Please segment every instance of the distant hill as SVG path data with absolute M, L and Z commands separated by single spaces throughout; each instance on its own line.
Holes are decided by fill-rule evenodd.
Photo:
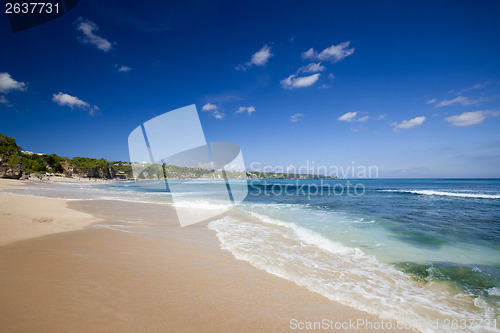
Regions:
M 75 157 L 75 158 L 62 157 L 55 154 L 43 154 L 24 151 L 16 144 L 15 139 L 0 134 L 0 178 L 20 178 L 23 174 L 40 174 L 51 173 L 64 175 L 68 177 L 102 178 L 107 179 L 133 179 L 133 169 L 131 162 L 117 161 L 108 161 L 102 158 Z M 140 164 L 138 169 L 143 171 L 136 176 L 142 179 L 157 179 L 162 176 L 168 179 L 224 178 L 220 171 L 213 172 L 204 168 L 184 167 L 173 165 L 156 165 Z M 314 179 L 319 178 L 334 180 L 335 176 L 328 176 L 305 174 L 279 173 L 250 171 L 246 172 L 225 171 L 227 177 L 233 179 Z

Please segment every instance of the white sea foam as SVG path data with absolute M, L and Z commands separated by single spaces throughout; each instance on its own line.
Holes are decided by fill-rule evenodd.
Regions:
M 134 226 L 116 225 L 106 225 L 103 224 L 99 225 L 93 225 L 93 227 L 104 228 L 127 233 L 132 233 L 132 231 L 131 230 L 127 230 L 127 228 L 130 228 Z
M 491 319 L 483 304 L 469 295 L 454 295 L 445 287 L 435 282 L 425 284 L 415 281 L 394 267 L 380 262 L 374 257 L 366 255 L 361 249 L 344 245 L 326 238 L 318 233 L 295 224 L 254 212 L 249 212 L 250 217 L 246 219 L 227 217 L 211 222 L 208 227 L 216 231 L 222 248 L 231 252 L 237 259 L 247 261 L 256 267 L 283 278 L 287 279 L 338 302 L 379 316 L 385 319 L 394 320 L 404 324 L 415 325 L 422 332 L 450 331 L 446 329 L 437 329 L 429 324 L 433 319 L 460 319 L 472 316 L 478 318 Z M 461 306 L 457 306 L 449 299 L 458 300 Z
M 207 200 L 176 200 L 174 203 L 174 207 L 191 208 L 195 209 L 210 210 L 226 210 L 232 207 L 232 205 L 222 204 Z
M 444 191 L 426 190 L 378 190 L 381 192 L 388 192 L 405 193 L 409 193 L 421 195 L 438 196 L 447 196 L 452 197 L 469 198 L 492 199 L 500 199 L 500 194 L 471 193 L 461 193 Z
M 500 288 L 494 287 L 491 288 L 487 290 L 487 291 L 490 296 L 500 296 Z

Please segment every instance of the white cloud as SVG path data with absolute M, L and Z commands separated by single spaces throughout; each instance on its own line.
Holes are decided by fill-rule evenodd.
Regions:
M 118 72 L 127 72 L 131 70 L 132 68 L 130 66 L 122 65 L 121 66 L 117 64 L 114 65 L 116 66 L 114 66 Z
M 247 107 L 241 106 L 241 108 L 240 106 L 236 112 L 237 113 L 242 113 L 247 112 L 249 116 L 250 115 L 257 110 L 254 108 L 256 107 L 252 106 Z
M 333 73 L 329 73 L 327 77 L 330 79 L 334 79 L 335 77 Z
M 301 116 L 302 117 L 305 115 L 301 113 L 296 113 L 292 115 L 291 115 L 289 120 L 294 123 L 295 123 L 301 120 Z
M 223 119 L 225 116 L 225 114 L 220 112 L 218 109 L 218 106 L 210 103 L 206 103 L 202 108 L 202 111 L 206 111 L 210 112 L 213 117 L 217 119 Z
M 297 72 L 298 73 L 304 72 L 305 73 L 313 73 L 320 72 L 326 70 L 326 67 L 322 65 L 321 66 L 321 62 L 315 63 L 314 62 L 304 66 L 300 67 Z
M 353 120 L 356 116 L 359 113 L 357 112 L 347 112 L 347 113 L 339 117 L 337 120 L 342 121 L 349 121 L 347 122 L 353 121 Z
M 487 81 L 483 82 L 481 82 L 477 83 L 470 87 L 465 88 L 461 90 L 456 94 L 459 95 L 460 95 L 465 92 L 473 90 L 479 90 L 484 88 L 490 83 Z
M 53 94 L 53 101 L 57 103 L 58 105 L 63 106 L 68 106 L 72 108 L 76 106 L 80 108 L 86 108 L 90 106 L 89 103 L 86 102 L 74 96 L 69 95 L 61 92 L 57 93 L 59 94 Z
M 215 105 L 210 103 L 206 103 L 204 106 L 203 104 L 202 111 L 208 111 L 217 110 L 218 107 Z
M 354 112 L 348 112 L 336 119 L 339 121 L 354 122 L 363 122 L 368 120 L 369 118 L 369 116 L 367 115 L 359 118 L 357 117 L 360 112 L 361 111 L 358 111 Z
M 264 45 L 261 49 L 254 54 L 252 56 L 250 63 L 257 66 L 261 66 L 265 65 L 271 56 L 272 56 L 271 49 L 268 45 Z
M 475 100 L 470 99 L 467 97 L 459 96 L 451 100 L 448 100 L 446 99 L 436 104 L 435 108 L 440 107 L 442 107 L 451 105 L 456 104 L 461 104 L 462 106 L 466 106 L 477 103 L 477 101 Z
M 302 53 L 302 58 L 305 59 L 309 59 L 316 58 L 317 54 L 315 50 L 312 48 L 310 48 L 310 49 Z
M 8 107 L 12 107 L 12 103 L 11 105 L 10 103 L 5 96 L 1 95 L 3 96 L 0 96 L 0 104 L 4 104 Z
M 99 29 L 98 25 L 93 22 L 89 20 L 85 20 L 80 17 L 75 21 L 77 24 L 77 30 L 81 32 L 84 35 L 78 39 L 83 43 L 94 44 L 98 49 L 107 52 L 112 49 L 112 43 L 105 39 L 95 34 Z
M 378 116 L 377 115 L 376 120 L 380 120 L 384 119 L 389 115 L 387 114 L 383 114 Z
M 425 103 L 428 104 L 432 104 L 437 102 L 437 99 L 435 98 L 433 98 L 429 100 Z
M 353 54 L 355 49 L 353 48 L 348 48 L 350 44 L 350 40 L 337 45 L 333 45 L 325 49 L 319 53 L 312 48 L 307 51 L 302 53 L 303 59 L 315 59 L 323 61 L 338 62 L 342 60 L 346 57 Z
M 480 123 L 484 121 L 488 116 L 496 116 L 500 115 L 500 111 L 493 111 L 485 110 L 487 111 L 482 111 L 464 112 L 461 114 L 445 118 L 445 120 L 451 124 L 451 125 L 456 126 L 462 127 L 475 125 Z
M 280 82 L 283 88 L 287 89 L 300 88 L 306 87 L 310 86 L 314 84 L 319 80 L 320 75 L 321 74 L 317 73 L 312 75 L 303 77 L 299 77 L 295 74 L 289 76 L 289 77 L 282 80 Z
M 17 90 L 22 91 L 26 90 L 26 85 L 24 82 L 20 82 L 13 79 L 9 73 L 3 72 L 5 73 L 0 73 L 0 92 L 5 93 L 7 93 L 12 90 Z
M 408 120 L 404 120 L 400 123 L 395 122 L 391 124 L 394 126 L 394 130 L 404 129 L 408 129 L 413 127 L 422 125 L 426 119 L 425 115 Z
M 218 111 L 219 110 L 214 110 L 212 113 L 213 116 L 217 119 L 223 119 L 225 115 L 225 114 Z
M 78 108 L 86 110 L 89 112 L 89 115 L 94 115 L 96 111 L 100 110 L 97 106 L 93 106 L 75 96 L 71 96 L 71 95 L 60 92 L 57 94 L 53 94 L 53 96 L 52 100 L 56 103 L 61 106 L 67 106 L 73 109 L 75 106 Z
M 245 70 L 250 67 L 255 66 L 264 66 L 272 55 L 271 49 L 269 45 L 266 44 L 258 51 L 252 55 L 251 60 L 243 65 L 238 65 L 235 69 L 241 70 Z

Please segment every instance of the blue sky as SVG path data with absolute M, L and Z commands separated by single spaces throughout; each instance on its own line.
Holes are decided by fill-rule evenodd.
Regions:
M 82 1 L 74 9 L 57 19 L 26 31 L 12 33 L 6 15 L 0 15 L 0 132 L 16 138 L 23 149 L 72 157 L 77 156 L 103 157 L 113 160 L 128 160 L 127 136 L 138 125 L 165 112 L 196 103 L 207 141 L 229 141 L 240 145 L 247 164 L 290 167 L 307 165 L 324 166 L 377 166 L 381 177 L 500 177 L 500 3 L 496 1 L 313 1 L 226 1 L 182 2 L 152 1 L 146 6 L 135 1 Z

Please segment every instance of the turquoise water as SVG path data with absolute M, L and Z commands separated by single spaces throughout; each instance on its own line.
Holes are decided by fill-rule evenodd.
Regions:
M 479 332 L 498 332 L 500 324 L 500 180 L 482 179 L 378 179 L 374 180 L 248 180 L 249 195 L 240 205 L 210 222 L 208 227 L 215 231 L 223 249 L 230 251 L 237 259 L 248 261 L 256 267 L 296 283 L 333 300 L 428 332 L 470 331 Z M 111 183 L 63 184 L 40 184 L 28 189 L 8 190 L 20 193 L 78 200 L 116 200 L 172 204 L 169 193 L 138 188 L 132 181 Z M 193 209 L 211 209 L 210 202 L 203 202 L 205 181 L 199 181 L 185 193 L 187 198 L 194 193 L 198 197 L 195 202 L 186 200 L 185 205 L 193 204 Z
M 246 219 L 244 213 L 228 221 L 211 223 L 211 227 L 218 232 L 223 246 L 236 256 L 272 273 L 287 278 L 335 300 L 387 318 L 412 323 L 423 331 L 452 331 L 451 327 L 429 327 L 438 320 L 447 321 L 475 318 L 483 324 L 466 326 L 466 331 L 497 331 L 500 312 L 500 180 L 398 179 L 379 179 L 375 180 L 304 180 L 250 181 L 250 193 L 240 209 L 253 219 Z M 256 254 L 258 247 L 263 247 L 267 250 Z M 262 236 L 275 232 L 273 237 Z M 360 281 L 366 285 L 360 287 Z

